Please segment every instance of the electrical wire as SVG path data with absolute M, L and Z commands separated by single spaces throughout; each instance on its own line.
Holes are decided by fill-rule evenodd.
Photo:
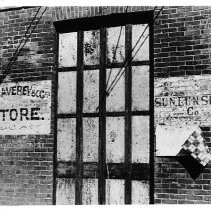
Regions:
M 18 48 L 16 48 L 15 54 L 13 56 L 10 63 L 8 65 L 6 69 L 4 74 L 0 80 L 0 84 L 1 84 L 3 80 L 4 80 L 6 76 L 10 71 L 16 59 L 20 53 L 21 51 L 24 47 L 26 43 L 30 37 L 31 35 L 34 31 L 39 22 L 47 9 L 47 8 L 46 6 L 36 23 L 32 29 L 30 34 L 27 37 L 26 34 L 28 33 L 29 29 L 30 28 L 38 13 L 41 8 L 42 7 L 40 7 L 37 12 L 30 24 L 25 34 L 25 37 L 24 38 L 26 38 L 25 41 L 21 47 L 19 51 L 19 49 L 20 46 L 23 41 L 23 39 L 21 41 L 18 47 Z
M 30 37 L 31 35 L 34 31 L 37 26 L 43 15 L 47 9 L 47 6 L 42 13 L 38 20 L 32 29 L 30 34 L 27 36 L 25 41 L 23 45 L 17 54 L 16 59 L 17 57 L 20 53 L 23 48 Z M 14 63 L 13 61 L 13 63 L 12 66 Z
M 100 105 L 101 104 L 104 97 L 108 97 L 113 89 L 114 89 L 116 85 L 124 73 L 125 71 L 124 69 L 122 73 L 121 72 L 121 71 L 128 61 L 129 57 L 129 54 L 125 59 L 120 69 L 109 87 L 107 91 L 107 86 L 106 89 L 105 95 L 102 96 L 99 102 L 99 106 L 96 108 L 96 112 L 99 109 Z M 136 47 L 143 36 L 145 32 L 149 26 L 149 23 L 145 28 L 143 32 L 142 33 L 134 46 L 131 51 L 131 53 L 133 52 Z M 143 45 L 147 38 L 148 38 L 149 34 L 147 36 L 141 44 L 138 49 L 134 55 L 132 59 L 134 58 L 140 49 Z M 154 22 L 160 14 L 164 7 L 163 5 L 156 16 L 155 15 Z M 154 13 L 157 7 L 156 5 L 154 8 Z M 119 75 L 119 79 L 118 77 Z
M 123 75 L 125 71 L 124 69 L 122 72 L 122 70 L 125 66 L 125 65 L 128 61 L 128 56 L 123 63 L 123 64 L 119 71 L 114 79 L 106 92 L 106 96 L 109 96 L 111 92 L 115 87 L 118 82 Z M 142 38 L 144 33 L 149 26 L 149 23 L 145 28 L 145 29 L 141 35 L 140 36 L 138 40 L 132 50 L 132 52 L 133 52 L 135 48 L 138 44 L 138 43 L 141 39 Z M 142 47 L 149 35 L 149 33 L 142 42 L 141 44 L 132 58 L 133 61 L 133 59 L 139 51 L 141 47 Z M 155 21 L 161 12 L 163 10 L 164 6 L 162 7 L 161 8 L 158 13 L 154 19 L 154 21 Z M 156 8 L 155 6 L 154 10 L 154 12 Z
M 128 54 L 123 63 L 120 69 L 116 75 L 114 79 L 111 83 L 109 88 L 108 89 L 107 91 L 106 89 L 106 95 L 108 96 L 110 93 L 110 89 L 114 84 L 120 74 L 122 75 L 124 74 L 121 74 L 122 69 L 123 69 L 128 61 L 130 54 Z M 131 52 L 132 53 L 140 41 L 148 27 L 149 27 L 149 23 L 145 28 L 141 35 L 139 37 L 136 43 L 132 49 Z M 154 11 L 156 10 L 157 6 L 155 6 Z
M 118 47 L 121 35 L 123 27 L 122 25 L 120 31 L 118 38 L 117 44 L 115 48 L 114 54 L 112 58 L 112 64 L 114 62 L 116 58 L 116 54 Z M 108 78 L 106 84 L 106 88 L 107 88 L 111 75 L 112 69 L 111 67 L 109 70 L 109 73 Z
M 117 43 L 115 49 L 114 54 L 112 58 L 112 63 L 115 61 L 116 57 L 117 50 L 119 45 L 119 42 L 120 40 L 123 27 L 124 26 L 121 26 L 120 33 L 119 34 Z M 112 67 L 111 67 L 109 71 L 108 80 L 107 78 L 106 86 L 106 90 L 109 83 L 110 77 L 111 77 Z M 128 5 L 125 10 L 125 13 L 127 13 L 128 9 Z
M 9 63 L 8 64 L 6 69 L 8 70 L 11 64 L 19 49 L 21 44 L 22 44 L 22 43 L 24 39 L 25 37 L 26 39 L 26 36 L 31 26 L 38 14 L 41 8 L 40 6 L 36 13 L 34 17 L 30 23 L 30 24 L 27 29 L 24 35 L 19 44 L 14 53 L 12 58 L 11 58 Z

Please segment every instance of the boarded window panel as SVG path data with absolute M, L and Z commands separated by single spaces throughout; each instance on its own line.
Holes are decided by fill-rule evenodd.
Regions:
M 149 116 L 133 116 L 132 119 L 132 162 L 135 163 L 149 163 Z
M 84 34 L 84 59 L 85 65 L 95 65 L 99 64 L 100 48 L 100 31 L 98 30 L 95 30 L 91 31 L 85 31 Z
M 107 62 L 110 63 L 123 62 L 125 58 L 125 27 L 123 26 L 121 27 L 116 27 L 108 28 L 107 31 Z M 118 41 L 119 39 L 119 43 Z
M 98 160 L 98 151 L 99 127 L 99 119 L 97 118 L 83 118 L 83 148 L 84 146 L 83 153 L 83 158 L 85 162 L 97 162 Z
M 56 189 L 56 204 L 59 205 L 74 205 L 75 203 L 75 186 L 74 179 L 64 178 L 60 178 L 56 180 L 57 184 Z
M 106 122 L 106 161 L 109 163 L 120 163 L 124 162 L 124 117 L 107 117 Z
M 132 181 L 132 204 L 149 204 L 149 184 L 148 182 L 140 181 Z
M 134 47 L 142 34 L 144 32 L 144 33 L 134 50 L 133 49 L 132 55 L 135 58 L 132 60 L 138 61 L 149 60 L 149 36 L 147 39 L 147 37 L 149 33 L 149 27 L 147 28 L 145 32 L 144 31 L 146 27 L 147 27 L 147 24 L 142 24 L 140 25 L 133 25 L 132 28 L 132 48 L 134 48 Z M 143 46 L 142 44 L 143 42 Z M 137 55 L 136 53 L 137 51 Z
M 97 205 L 98 203 L 98 179 L 83 179 L 83 183 L 82 196 L 82 204 L 85 205 Z
M 69 67 L 76 66 L 77 62 L 77 33 L 75 32 L 71 33 L 69 33 L 59 34 L 59 67 Z
M 58 77 L 58 112 L 59 114 L 64 113 L 75 113 L 76 111 L 76 72 L 59 72 Z
M 84 111 L 85 113 L 96 112 L 98 111 L 99 101 L 99 70 L 87 70 L 89 71 L 84 71 Z
M 110 112 L 124 111 L 125 107 L 125 74 L 123 74 L 113 89 L 110 94 L 106 99 L 107 99 L 106 104 L 106 109 L 109 113 Z M 108 89 L 114 80 L 117 75 L 119 75 L 118 73 L 120 69 L 115 68 L 111 70 L 110 78 L 108 84 L 108 86 L 107 91 Z M 110 69 L 107 69 L 107 81 L 108 81 Z M 122 72 L 125 70 L 123 69 L 120 71 Z
M 117 204 L 121 205 L 124 204 L 124 198 L 125 182 L 124 180 L 110 179 L 106 179 L 106 204 L 109 205 L 109 204 L 113 205 Z
M 132 69 L 132 110 L 135 111 L 144 111 L 149 110 L 149 66 L 133 66 Z
M 57 157 L 58 161 L 75 161 L 76 155 L 76 119 L 72 118 L 70 119 L 58 119 L 57 141 Z

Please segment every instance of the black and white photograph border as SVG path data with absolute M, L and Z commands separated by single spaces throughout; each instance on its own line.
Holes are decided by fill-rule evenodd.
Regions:
M 105 208 L 115 204 L 119 208 L 127 208 L 129 203 L 134 208 L 167 208 L 161 204 L 171 204 L 171 208 L 176 208 L 177 204 L 211 204 L 211 127 L 210 123 L 211 111 L 211 44 L 211 7 L 208 2 L 136 1 L 131 2 L 121 1 L 62 1 L 44 2 L 38 1 L 28 2 L 20 0 L 16 2 L 0 0 L 0 205 L 5 208 L 24 208 L 30 204 L 30 208 L 53 206 L 66 208 L 70 205 L 74 208 L 97 208 L 98 203 Z

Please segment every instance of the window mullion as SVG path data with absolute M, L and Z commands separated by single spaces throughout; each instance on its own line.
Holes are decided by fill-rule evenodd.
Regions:
M 84 32 L 79 30 L 78 35 L 77 43 L 78 48 L 77 53 L 77 84 L 76 89 L 77 87 L 76 94 L 76 177 L 75 182 L 76 180 L 75 189 L 75 204 L 82 204 L 82 186 L 83 166 L 83 123 L 82 119 L 83 109 L 83 40 Z
M 99 204 L 105 204 L 106 202 L 105 181 L 105 175 L 106 155 L 106 29 L 104 28 L 100 30 L 100 66 L 101 64 L 100 73 L 100 77 L 99 90 L 100 88 L 99 95 L 99 123 L 99 151 L 98 172 L 99 176 L 98 183 L 98 196 Z
M 131 114 L 131 104 L 132 98 L 131 100 L 132 86 L 131 63 L 131 57 L 132 51 L 131 53 L 132 45 L 132 26 L 130 25 L 126 25 L 125 48 L 125 56 L 127 60 L 125 68 L 125 165 L 127 169 L 127 173 L 125 181 L 125 204 L 131 204 L 131 173 L 132 169 L 131 160 L 131 137 L 131 129 L 132 125 Z

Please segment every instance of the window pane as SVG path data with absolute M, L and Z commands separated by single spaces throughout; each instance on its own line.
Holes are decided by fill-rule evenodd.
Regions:
M 97 118 L 83 118 L 83 148 L 84 146 L 83 153 L 83 158 L 84 162 L 97 162 L 98 160 L 98 151 L 99 127 L 99 119 Z
M 149 116 L 133 116 L 132 119 L 132 162 L 135 163 L 149 163 Z
M 149 110 L 149 66 L 133 66 L 132 69 L 132 110 L 135 111 L 144 111 Z
M 132 53 L 132 56 L 135 58 L 132 60 L 138 61 L 149 60 L 149 36 L 147 39 L 147 37 L 149 33 L 149 27 L 147 28 L 145 32 L 144 31 L 147 26 L 147 24 L 143 24 L 139 25 L 133 25 L 132 28 L 132 49 L 134 48 L 135 44 L 136 46 Z M 140 40 L 137 45 L 136 44 L 138 40 L 139 40 L 139 39 L 141 35 L 141 39 Z M 143 31 L 145 33 L 142 35 Z
M 69 33 L 59 34 L 59 67 L 67 67 L 76 66 L 77 64 L 77 33 L 75 32 L 71 33 Z
M 98 112 L 99 100 L 99 70 L 86 70 L 88 71 L 84 71 L 84 107 L 83 105 L 84 111 L 85 113 L 96 112 Z
M 56 195 L 56 204 L 59 205 L 74 205 L 75 203 L 75 184 L 74 179 L 63 178 L 59 178 L 58 180 L 57 178 Z
M 120 163 L 124 162 L 124 152 L 125 148 L 124 143 L 124 117 L 107 117 L 106 120 L 106 161 L 109 163 Z
M 94 65 L 99 64 L 100 48 L 100 31 L 98 30 L 95 30 L 91 31 L 85 31 L 84 34 L 84 57 L 85 65 Z
M 98 203 L 98 179 L 83 179 L 83 183 L 82 196 L 82 204 L 85 205 L 97 205 Z
M 59 72 L 58 79 L 58 112 L 59 114 L 64 113 L 75 113 L 76 111 L 76 72 Z
M 60 161 L 75 161 L 76 155 L 76 119 L 72 118 L 70 119 L 58 119 L 57 141 L 57 160 Z
M 106 104 L 106 109 L 109 113 L 110 112 L 124 111 L 125 107 L 125 72 L 118 81 L 116 85 L 114 87 L 110 94 L 106 99 L 107 99 Z M 108 84 L 107 91 L 116 77 L 122 73 L 118 73 L 120 69 L 118 69 L 116 68 L 111 70 L 111 74 L 110 71 L 110 69 L 107 69 L 107 82 L 110 74 L 110 78 Z M 121 72 L 124 72 L 124 69 L 122 69 Z
M 148 182 L 140 181 L 132 181 L 132 204 L 149 204 L 149 184 Z
M 124 204 L 124 198 L 125 192 L 124 194 L 125 186 L 125 182 L 124 180 L 110 179 L 106 179 L 106 203 L 107 205 L 120 204 Z
M 121 27 L 116 27 L 108 28 L 107 31 L 107 59 L 108 63 L 123 62 L 125 58 L 125 27 L 123 26 Z M 118 41 L 119 39 L 119 43 Z

